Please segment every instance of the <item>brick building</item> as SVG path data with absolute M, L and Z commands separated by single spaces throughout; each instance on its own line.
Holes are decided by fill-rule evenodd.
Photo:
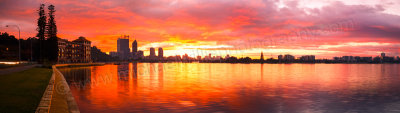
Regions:
M 79 37 L 78 39 L 71 41 L 69 41 L 65 39 L 58 38 L 58 49 L 59 49 L 58 53 L 58 57 L 57 62 L 60 63 L 84 63 L 91 62 L 91 42 L 85 38 L 83 37 Z

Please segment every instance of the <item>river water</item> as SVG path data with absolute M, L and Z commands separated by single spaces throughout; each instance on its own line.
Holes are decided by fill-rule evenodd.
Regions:
M 94 112 L 100 113 L 109 112 L 113 113 L 136 112 L 211 112 L 226 113 L 230 112 L 247 113 L 261 112 L 266 113 L 331 113 L 356 112 L 361 113 L 400 112 L 400 64 L 394 64 L 240 64 L 218 63 L 128 63 L 127 64 L 84 67 L 64 68 L 59 69 L 64 75 L 70 87 L 81 112 L 85 113 Z

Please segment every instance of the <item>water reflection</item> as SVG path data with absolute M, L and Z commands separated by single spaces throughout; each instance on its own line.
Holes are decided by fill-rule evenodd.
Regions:
M 124 64 L 117 65 L 117 69 L 118 83 L 117 84 L 118 88 L 117 86 L 118 92 L 118 97 L 119 95 L 122 99 L 123 97 L 128 95 L 130 89 L 129 88 L 129 73 L 130 75 L 129 64 L 127 63 L 122 63 Z
M 124 81 L 128 81 L 129 79 L 129 64 L 125 63 L 127 64 L 122 64 L 117 66 L 118 70 L 117 73 L 118 71 L 118 76 L 119 80 Z
M 227 64 L 195 63 L 129 63 L 131 64 L 112 65 L 59 69 L 64 73 L 79 106 L 81 112 L 291 112 L 331 112 L 335 113 L 342 112 L 395 112 L 400 111 L 400 90 L 399 65 L 395 64 Z
M 82 67 L 78 68 L 62 68 L 61 71 L 64 74 L 69 76 L 65 76 L 66 79 L 69 84 L 69 85 L 73 85 L 78 88 L 82 88 L 84 89 L 86 87 L 90 87 L 91 80 L 91 76 L 92 68 L 90 67 Z M 96 73 L 95 73 L 93 74 L 98 74 Z
M 135 91 L 136 92 L 138 85 L 138 76 L 137 72 L 138 74 L 137 67 L 138 64 L 135 62 L 136 63 L 132 63 L 132 78 L 133 76 L 132 80 L 133 88 Z

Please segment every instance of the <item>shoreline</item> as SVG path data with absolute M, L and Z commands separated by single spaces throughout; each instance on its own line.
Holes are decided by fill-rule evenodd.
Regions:
M 140 61 L 116 61 L 114 62 L 98 62 L 96 63 L 111 64 L 118 64 L 116 65 L 123 63 L 136 63 L 134 62 L 139 63 L 219 63 L 236 64 L 400 64 L 400 62 L 392 63 L 351 63 L 335 62 L 330 63 L 322 62 L 305 63 L 294 62 L 288 63 L 283 63 L 267 62 L 262 63 L 258 62 L 252 62 L 248 63 L 244 62 L 231 62 L 233 63 L 229 62 L 200 62 L 196 61 L 190 62 L 177 62 L 179 61 L 171 62 L 156 62 Z
M 43 95 L 38 107 L 37 106 L 36 113 L 41 112 L 57 112 L 76 113 L 80 113 L 79 107 L 78 106 L 73 96 L 69 86 L 64 76 L 57 68 L 72 67 L 94 66 L 105 65 L 105 63 L 104 63 L 76 63 L 72 64 L 58 64 L 52 65 L 52 75 L 50 81 L 48 81 L 48 84 L 46 90 Z

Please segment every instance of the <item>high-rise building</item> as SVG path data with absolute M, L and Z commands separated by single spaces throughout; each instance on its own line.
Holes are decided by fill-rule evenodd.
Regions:
M 164 48 L 160 47 L 158 49 L 158 56 L 161 60 L 163 57 L 163 49 Z
M 132 58 L 135 60 L 139 59 L 138 54 L 137 55 L 138 50 L 137 45 L 138 47 L 137 43 L 136 38 L 132 44 Z
M 150 55 L 148 55 L 152 58 L 156 57 L 155 52 L 155 48 L 151 47 L 150 50 Z
M 117 43 L 117 51 L 120 59 L 125 60 L 129 58 L 130 49 L 129 48 L 129 37 L 128 35 L 124 35 L 123 37 L 118 38 Z
M 136 48 L 138 47 L 137 42 L 135 39 L 134 42 L 132 44 L 132 53 L 137 53 L 138 49 Z
M 383 58 L 385 57 L 385 53 L 383 51 L 381 54 L 382 59 Z

